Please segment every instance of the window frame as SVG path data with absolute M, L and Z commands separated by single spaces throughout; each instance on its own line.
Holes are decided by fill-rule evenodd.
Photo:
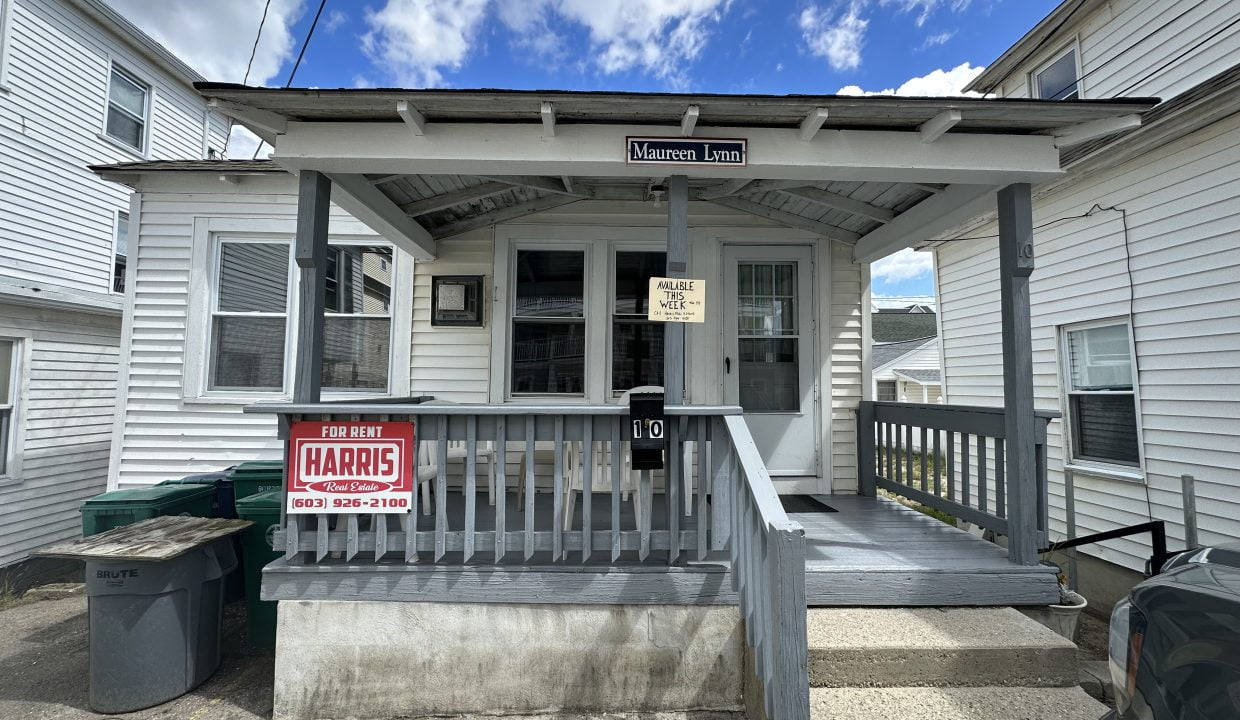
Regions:
M 623 240 L 607 242 L 606 274 L 607 282 L 606 332 L 604 386 L 606 402 L 617 402 L 624 391 L 617 391 L 612 387 L 613 373 L 614 345 L 615 340 L 614 325 L 616 313 L 616 280 L 617 254 L 621 252 L 663 252 L 665 256 L 665 274 L 666 272 L 666 242 L 661 243 L 654 241 L 632 241 Z M 666 323 L 653 323 L 657 325 L 666 325 Z
M 29 366 L 32 336 L 28 333 L 6 329 L 0 336 L 0 340 L 12 343 L 9 384 L 10 402 L 6 404 L 10 409 L 7 443 L 0 450 L 4 457 L 4 469 L 0 473 L 0 486 L 15 484 L 21 482 L 25 433 L 26 405 L 24 401 L 28 393 L 28 381 L 23 369 Z
M 124 64 L 113 58 L 108 59 L 108 69 L 104 90 L 104 99 L 101 128 L 99 136 L 106 141 L 128 152 L 144 159 L 149 157 L 152 111 L 155 100 L 155 86 L 150 80 L 131 70 Z M 108 116 L 113 103 L 111 97 L 112 82 L 114 73 L 118 74 L 128 81 L 144 90 L 144 102 L 142 122 L 142 144 L 140 148 L 131 145 L 125 140 L 112 135 L 108 130 Z M 134 118 L 133 113 L 118 105 L 118 110 Z
M 898 402 L 900 397 L 899 388 L 899 381 L 896 379 L 875 379 L 875 401 L 882 402 Z M 889 385 L 893 398 L 890 400 L 884 400 L 880 397 L 881 392 L 885 385 Z
M 1043 62 L 1036 66 L 1028 75 L 1028 87 L 1030 99 L 1041 99 L 1041 86 L 1039 75 L 1044 72 L 1069 53 L 1074 53 L 1074 76 L 1076 87 L 1076 97 L 1072 100 L 1082 100 L 1086 99 L 1080 53 L 1079 40 L 1075 37 L 1053 53 Z
M 1088 321 L 1059 325 L 1057 334 L 1058 346 L 1057 351 L 1060 376 L 1060 401 L 1062 417 L 1062 441 L 1064 466 L 1068 470 L 1115 479 L 1136 482 L 1146 482 L 1145 469 L 1146 465 L 1139 374 L 1135 338 L 1130 316 L 1118 316 Z M 1077 455 L 1075 444 L 1075 419 L 1073 415 L 1071 398 L 1075 395 L 1130 395 L 1133 400 L 1138 463 L 1134 465 Z M 1078 391 L 1072 389 L 1071 356 L 1069 333 L 1073 332 L 1121 325 L 1125 327 L 1133 378 L 1133 389 L 1129 391 Z
M 323 388 L 323 394 L 335 397 L 372 396 L 376 395 L 391 396 L 393 392 L 396 372 L 395 361 L 396 354 L 395 349 L 398 340 L 395 336 L 396 330 L 395 320 L 396 316 L 395 307 L 397 300 L 396 289 L 397 285 L 396 258 L 399 251 L 395 246 L 380 238 L 370 239 L 354 237 L 330 237 L 329 242 L 329 249 L 343 247 L 385 247 L 391 251 L 392 256 L 388 269 L 391 275 L 389 290 L 388 310 L 386 314 L 366 313 L 344 313 L 325 310 L 324 315 L 325 319 L 332 317 L 345 317 L 363 319 L 388 319 L 389 343 L 387 374 L 387 385 L 384 389 L 370 388 Z M 299 289 L 297 274 L 294 261 L 294 274 L 293 283 L 290 287 L 295 291 Z M 294 332 L 292 327 L 285 332 Z M 295 297 L 293 304 L 297 302 Z
M 11 35 L 10 31 L 12 10 L 15 0 L 0 0 L 0 94 L 6 94 L 10 92 L 8 84 L 9 51 L 11 44 Z
M 191 276 L 181 400 L 185 405 L 238 404 L 257 401 L 289 400 L 294 377 L 295 355 L 300 339 L 296 320 L 300 299 L 298 274 L 293 255 L 295 221 L 271 218 L 229 218 L 198 216 L 193 218 L 193 250 L 190 267 L 204 270 Z M 212 319 L 217 300 L 220 241 L 251 237 L 254 242 L 287 242 L 289 246 L 289 272 L 283 382 L 282 391 L 209 390 Z M 340 229 L 329 236 L 330 245 L 358 245 L 391 247 L 393 252 L 387 396 L 402 397 L 409 393 L 410 344 L 403 339 L 411 337 L 412 317 L 396 311 L 401 291 L 413 289 L 413 259 L 380 236 L 371 235 L 369 229 L 355 219 L 332 219 Z M 359 389 L 344 391 L 323 391 L 323 399 L 348 399 L 360 396 L 376 397 L 384 394 L 374 389 Z
M 117 260 L 120 256 L 118 249 L 120 242 L 120 222 L 123 215 L 126 223 L 126 242 L 125 267 L 120 276 L 121 281 L 127 282 L 127 276 L 130 240 L 132 235 L 129 223 L 131 216 L 128 210 L 116 210 L 113 217 L 112 268 L 112 275 L 109 293 L 115 295 L 125 295 L 125 290 L 124 286 L 119 290 L 115 289 L 118 277 L 117 268 Z
M 506 340 L 502 357 L 504 384 L 504 397 L 506 401 L 558 400 L 570 403 L 587 403 L 592 395 L 592 382 L 597 380 L 591 366 L 595 365 L 595 343 L 592 339 L 597 339 L 597 320 L 591 317 L 595 306 L 591 296 L 593 288 L 598 286 L 594 264 L 594 242 L 565 242 L 521 240 L 511 243 L 503 276 L 507 286 L 505 294 L 506 306 L 502 319 Z M 516 302 L 516 281 L 517 255 L 519 251 L 583 252 L 583 308 L 581 321 L 584 326 L 586 348 L 583 371 L 583 393 L 518 393 L 513 391 L 513 368 L 512 357 L 514 330 L 517 319 L 513 312 Z M 575 322 L 574 318 L 564 322 Z

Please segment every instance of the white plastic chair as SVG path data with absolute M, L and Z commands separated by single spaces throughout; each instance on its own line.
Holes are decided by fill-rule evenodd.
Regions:
M 438 475 L 439 462 L 437 441 L 421 441 L 418 453 L 417 481 L 421 488 L 423 515 L 431 515 L 431 484 Z M 494 477 L 498 453 L 492 441 L 475 442 L 475 461 L 480 464 L 485 464 L 486 468 L 489 501 L 492 506 L 496 503 Z M 448 441 L 446 462 L 464 462 L 468 455 L 467 443 L 463 441 Z

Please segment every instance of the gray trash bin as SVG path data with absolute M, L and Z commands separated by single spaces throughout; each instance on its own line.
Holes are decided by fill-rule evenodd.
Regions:
M 89 626 L 90 708 L 101 713 L 118 713 L 142 709 L 165 702 L 191 690 L 209 678 L 219 666 L 223 591 L 223 577 L 238 563 L 229 537 L 165 561 L 121 561 L 88 559 L 86 563 L 86 590 L 89 606 Z

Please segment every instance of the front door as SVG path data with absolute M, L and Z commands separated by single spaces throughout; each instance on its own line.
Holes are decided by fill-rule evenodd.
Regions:
M 724 253 L 724 395 L 726 404 L 741 405 L 750 431 L 771 475 L 786 478 L 817 478 L 819 457 L 814 373 L 815 363 L 813 310 L 814 284 L 810 248 L 801 246 L 726 246 Z

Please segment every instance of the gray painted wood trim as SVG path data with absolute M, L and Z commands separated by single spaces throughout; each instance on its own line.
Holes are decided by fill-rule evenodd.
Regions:
M 465 567 L 356 564 L 347 566 L 307 565 L 292 567 L 279 560 L 263 569 L 262 600 L 362 600 L 439 602 L 563 604 L 626 604 L 735 605 L 738 599 L 730 589 L 730 571 L 721 565 L 694 565 L 687 567 L 625 567 L 599 568 L 572 566 L 485 566 Z
M 285 416 L 306 414 L 329 416 L 398 414 L 416 418 L 424 416 L 468 416 L 491 417 L 503 415 L 516 416 L 594 416 L 599 417 L 628 416 L 628 407 L 614 404 L 590 405 L 461 404 L 457 405 L 386 403 L 360 401 L 345 403 L 328 402 L 292 403 L 258 403 L 244 407 L 242 412 Z M 743 408 L 733 405 L 668 405 L 663 409 L 668 416 L 722 416 L 743 415 Z
M 1027 565 L 1037 563 L 1036 430 L 1035 425 L 1029 279 L 1034 267 L 1031 185 L 1022 183 L 1005 186 L 998 194 L 998 210 L 1004 391 L 1004 421 L 1007 440 L 1007 478 L 1012 487 L 1009 496 L 1009 554 L 1014 562 Z
M 1060 602 L 1058 581 L 1055 567 L 1046 567 L 1042 573 L 1019 572 L 1014 565 L 1013 572 L 982 572 L 963 570 L 949 570 L 941 572 L 875 568 L 833 571 L 817 571 L 808 568 L 804 580 L 810 606 L 847 606 L 902 607 L 1046 605 Z
M 688 218 L 688 178 L 683 175 L 671 175 L 668 183 L 666 272 L 668 277 L 686 278 L 689 258 Z M 665 402 L 670 405 L 682 405 L 685 399 L 685 323 L 669 322 L 664 324 Z
M 876 494 L 875 478 L 876 474 L 875 425 L 875 409 L 873 403 L 869 401 L 863 401 L 858 404 L 857 419 L 857 462 L 859 486 L 859 494 L 873 498 Z
M 530 538 L 535 552 L 552 552 L 554 548 L 553 530 L 538 530 L 528 537 L 524 531 L 506 531 L 506 543 L 517 546 Z M 622 551 L 640 551 L 643 542 L 640 530 L 623 530 L 618 534 Z M 330 552 L 347 551 L 351 540 L 347 531 L 336 530 L 328 532 L 327 547 Z M 443 541 L 446 552 L 463 552 L 466 534 L 459 530 L 449 530 L 444 533 Z M 439 541 L 434 530 L 418 530 L 416 539 L 417 549 L 421 551 L 434 551 Z M 649 530 L 648 543 L 650 549 L 661 551 L 670 549 L 668 530 Z M 562 531 L 562 543 L 564 551 L 580 551 L 583 545 L 582 531 Z M 372 552 L 376 546 L 375 532 L 357 532 L 355 541 L 358 552 Z M 318 546 L 317 532 L 314 536 L 303 533 L 298 536 L 298 551 L 315 551 Z M 677 536 L 680 547 L 696 544 L 697 530 L 680 530 Z M 409 539 L 407 533 L 400 531 L 387 531 L 387 542 L 405 546 Z M 475 544 L 489 544 L 494 542 L 495 531 L 475 531 Z M 594 530 L 590 542 L 595 545 L 610 541 L 611 535 L 609 530 Z M 288 533 L 276 533 L 276 542 L 287 541 Z M 463 567 L 460 563 L 449 560 L 444 563 L 444 567 Z
M 877 487 L 908 498 L 927 506 L 947 513 L 958 518 L 1004 535 L 1008 534 L 1008 522 L 1003 519 L 969 506 L 964 505 L 889 479 L 878 475 L 876 479 Z
M 772 681 L 777 691 L 769 701 L 773 718 L 810 718 L 807 638 L 805 540 L 804 533 L 792 531 L 778 531 L 769 540 L 773 560 L 769 591 L 771 595 L 770 610 L 774 628 L 778 629 L 777 637 L 769 639 L 773 665 L 766 674 Z
M 299 275 L 297 318 L 298 335 L 297 350 L 294 360 L 293 398 L 296 403 L 318 403 L 320 396 L 324 334 L 324 310 L 330 209 L 331 181 L 325 174 L 307 170 L 300 173 L 294 253 Z

